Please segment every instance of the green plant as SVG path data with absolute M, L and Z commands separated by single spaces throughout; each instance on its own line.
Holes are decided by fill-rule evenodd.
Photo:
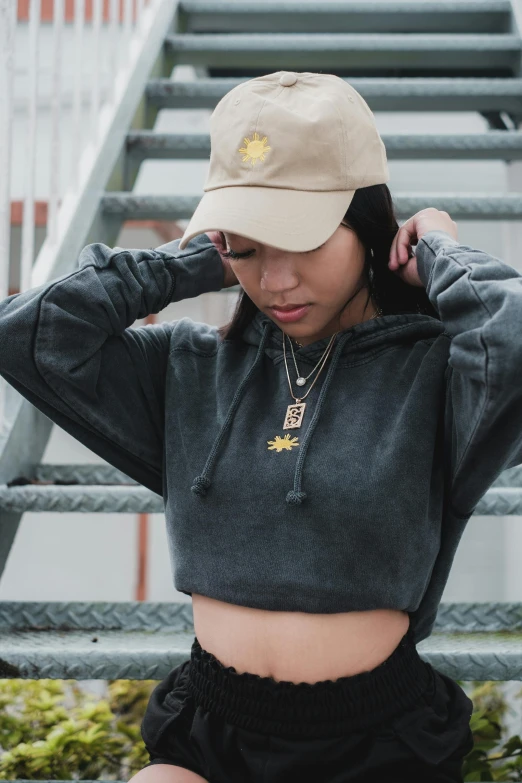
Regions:
M 149 757 L 140 734 L 140 723 L 151 692 L 157 682 L 153 680 L 120 680 L 108 681 L 108 697 L 104 698 L 82 691 L 75 680 L 37 680 L 3 679 L 0 683 L 0 780 L 13 779 L 88 779 L 127 780 L 148 762 Z
M 522 740 L 518 734 L 501 741 L 506 733 L 502 722 L 508 707 L 500 688 L 500 683 L 496 681 L 472 681 L 470 694 L 474 707 L 470 722 L 470 726 L 474 737 L 474 747 L 465 758 L 463 768 L 463 778 L 466 783 L 473 781 L 522 781 Z M 522 696 L 522 690 L 515 695 L 518 697 Z

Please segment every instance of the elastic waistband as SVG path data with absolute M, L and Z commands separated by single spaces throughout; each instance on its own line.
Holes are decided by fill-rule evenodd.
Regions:
M 192 646 L 188 672 L 187 686 L 198 705 L 221 716 L 229 723 L 257 732 L 298 737 L 325 737 L 341 735 L 349 731 L 368 730 L 392 718 L 411 706 L 433 682 L 433 668 L 419 656 L 414 641 L 411 626 L 389 657 L 372 670 L 333 680 L 325 680 L 314 683 L 282 681 L 248 672 L 238 673 L 233 666 L 226 667 L 211 653 L 203 649 L 195 636 Z

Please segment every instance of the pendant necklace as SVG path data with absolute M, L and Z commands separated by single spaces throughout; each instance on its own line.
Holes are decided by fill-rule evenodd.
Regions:
M 291 339 L 290 340 L 290 345 L 292 349 L 292 354 L 297 376 L 296 381 L 297 386 L 304 386 L 305 384 L 313 374 L 323 359 L 320 359 L 316 366 L 313 369 L 308 376 L 301 376 L 298 368 L 295 355 L 292 344 Z M 300 348 L 304 346 L 296 341 L 295 341 Z
M 306 397 L 313 387 L 322 370 L 331 351 L 336 337 L 339 332 L 336 332 L 331 338 L 323 356 L 308 376 L 302 376 L 299 371 L 296 360 L 291 338 L 289 337 L 292 354 L 297 375 L 296 384 L 302 387 L 313 374 L 319 365 L 320 365 L 317 375 L 305 395 L 301 398 L 297 397 L 293 394 L 288 368 L 286 356 L 286 339 L 287 335 L 283 332 L 283 349 L 286 372 L 291 396 L 295 399 L 295 403 L 288 404 L 283 429 L 287 429 L 300 428 L 304 415 L 306 403 L 302 402 Z M 382 315 L 382 309 L 378 308 L 376 312 L 369 320 Z M 297 346 L 303 347 L 296 339 Z
M 296 397 L 293 393 L 290 380 L 286 356 L 286 335 L 283 335 L 283 346 L 285 366 L 291 395 L 295 400 L 295 403 L 289 404 L 287 410 L 283 426 L 283 429 L 299 428 L 302 422 L 306 405 L 302 400 L 306 398 L 316 382 L 333 346 L 335 338 L 339 332 L 336 332 L 331 338 L 323 356 L 319 363 L 321 365 L 316 377 L 308 390 L 304 396 L 300 398 Z M 300 385 L 306 382 L 307 378 L 302 378 L 298 371 L 299 380 L 303 381 Z

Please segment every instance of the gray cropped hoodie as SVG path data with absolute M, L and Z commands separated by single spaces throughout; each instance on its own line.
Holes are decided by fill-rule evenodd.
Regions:
M 327 364 L 309 394 L 301 429 L 282 431 L 290 396 L 283 358 L 282 330 L 260 310 L 238 341 L 221 340 L 215 327 L 186 318 L 139 327 L 132 324 L 171 303 L 224 287 L 222 259 L 206 233 L 195 237 L 181 252 L 178 240 L 154 249 L 130 250 L 93 243 L 82 249 L 76 270 L 0 302 L 0 374 L 38 409 L 96 454 L 163 498 L 174 586 L 185 594 L 199 593 L 230 603 L 269 610 L 331 613 L 384 608 L 408 611 L 416 643 L 430 635 L 459 540 L 479 500 L 502 471 L 522 463 L 522 275 L 506 263 L 436 230 L 425 234 L 416 247 L 418 273 L 440 318 L 419 314 L 389 314 L 341 330 Z M 301 374 L 311 373 L 330 339 L 324 338 L 295 351 Z M 294 392 L 296 374 L 289 365 Z

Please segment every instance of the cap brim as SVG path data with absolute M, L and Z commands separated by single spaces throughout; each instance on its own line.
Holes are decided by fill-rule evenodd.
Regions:
M 309 191 L 253 186 L 230 186 L 206 191 L 190 219 L 178 248 L 183 249 L 191 239 L 199 234 L 218 230 L 237 234 L 267 245 L 294 252 L 301 252 L 314 249 L 327 240 L 339 226 L 353 198 L 355 190 L 339 191 Z

